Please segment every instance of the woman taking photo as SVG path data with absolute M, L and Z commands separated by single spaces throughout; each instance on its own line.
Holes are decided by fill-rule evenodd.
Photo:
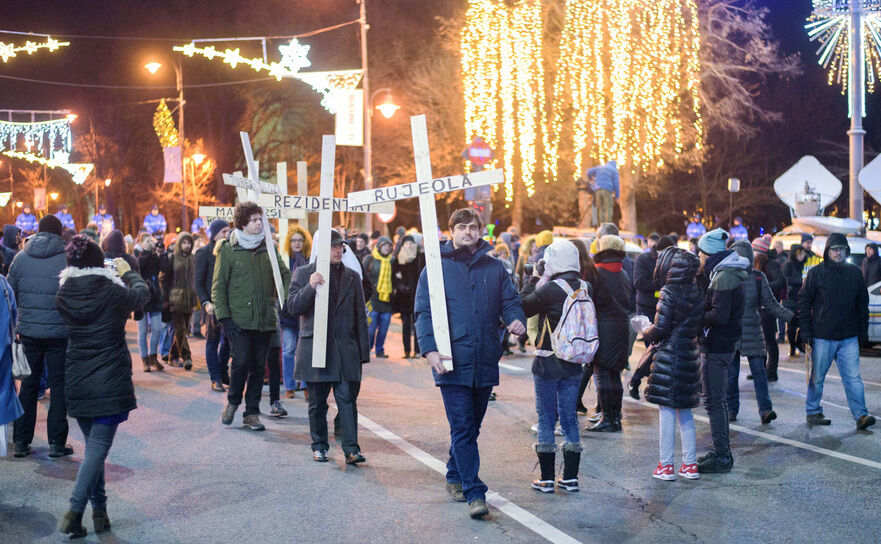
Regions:
M 86 530 L 81 523 L 87 502 L 91 502 L 95 532 L 110 528 L 104 484 L 104 465 L 118 425 L 127 419 L 130 411 L 137 407 L 132 380 L 132 363 L 125 337 L 125 324 L 128 314 L 142 307 L 150 298 L 149 288 L 124 259 L 114 259 L 115 271 L 104 267 L 104 253 L 88 236 L 78 235 L 66 246 L 68 267 L 62 271 L 56 305 L 70 332 L 65 369 L 67 415 L 76 418 L 85 438 L 85 454 L 78 472 L 68 511 L 61 522 L 60 532 L 77 537 L 85 536 Z

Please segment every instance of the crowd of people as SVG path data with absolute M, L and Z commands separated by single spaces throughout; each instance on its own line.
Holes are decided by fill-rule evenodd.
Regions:
M 269 383 L 269 417 L 287 416 L 281 393 L 291 400 L 301 391 L 307 402 L 313 461 L 329 461 L 328 397 L 333 390 L 337 410 L 332 429 L 349 465 L 366 462 L 358 441 L 358 400 L 364 363 L 388 357 L 387 336 L 393 314 L 400 315 L 404 358 L 424 357 L 439 389 L 451 431 L 445 488 L 454 501 L 467 502 L 473 519 L 487 515 L 486 486 L 479 478 L 478 434 L 489 402 L 495 399 L 500 359 L 532 344 L 539 478 L 531 486 L 542 493 L 577 492 L 582 445 L 578 417 L 589 412 L 582 399 L 592 378 L 598 403 L 585 432 L 622 433 L 623 371 L 629 368 L 634 343 L 640 338 L 646 348 L 627 385 L 628 395 L 644 399 L 659 406 L 659 464 L 651 475 L 663 481 L 731 471 L 734 461 L 729 442 L 729 423 L 738 419 L 740 360 L 747 357 L 762 425 L 776 420 L 767 382 L 778 380 L 779 343 L 788 338 L 791 358 L 810 351 L 814 359 L 805 402 L 808 425 L 830 425 L 820 406 L 826 373 L 835 359 L 857 430 L 872 426 L 859 373 L 859 346 L 868 344 L 868 285 L 881 280 L 877 247 L 869 247 L 862 269 L 847 263 L 850 248 L 844 235 L 829 235 L 822 257 L 813 254 L 809 237 L 786 251 L 768 235 L 750 241 L 719 228 L 692 239 L 650 234 L 640 247 L 624 240 L 614 223 L 603 223 L 592 238 L 558 238 L 550 231 L 521 236 L 514 227 L 495 237 L 472 208 L 457 210 L 449 219 L 440 247 L 452 353 L 440 354 L 433 327 L 423 234 L 399 227 L 392 237 L 333 229 L 329 249 L 315 248 L 309 231 L 292 224 L 276 251 L 268 251 L 262 209 L 251 201 L 236 205 L 232 225 L 221 219 L 193 225 L 196 232 L 165 233 L 167 224 L 155 206 L 134 238 L 116 230 L 103 209 L 79 235 L 63 209 L 36 222 L 4 226 L 1 252 L 6 305 L 0 305 L 0 341 L 5 348 L 0 363 L 0 453 L 6 454 L 6 424 L 12 423 L 14 457 L 30 455 L 40 397 L 50 391 L 47 428 L 50 457 L 70 456 L 68 417 L 75 418 L 85 438 L 85 452 L 61 531 L 82 537 L 82 515 L 91 501 L 95 531 L 109 529 L 103 467 L 117 429 L 137 406 L 124 327 L 129 317 L 137 321 L 138 349 L 144 372 L 164 372 L 168 368 L 194 369 L 190 339 L 203 331 L 210 390 L 226 395 L 220 423 L 231 425 L 242 403 L 242 427 L 263 432 L 260 406 L 264 382 Z M 322 367 L 312 365 L 316 294 L 325 287 L 328 292 L 326 356 Z M 699 457 L 692 410 L 702 403 L 709 416 L 712 446 Z M 16 391 L 11 377 L 12 349 L 19 340 L 32 370 Z M 317 272 L 316 257 L 321 250 L 329 251 L 330 276 Z M 673 465 L 677 424 L 683 449 L 678 472 Z M 277 266 L 285 298 L 278 300 L 273 269 Z M 556 450 L 562 451 L 562 474 L 556 475 Z

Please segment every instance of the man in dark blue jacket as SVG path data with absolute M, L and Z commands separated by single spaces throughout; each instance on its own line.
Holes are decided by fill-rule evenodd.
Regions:
M 216 245 L 227 238 L 230 228 L 228 223 L 221 219 L 215 219 L 209 226 L 210 242 L 195 252 L 195 287 L 198 299 L 206 314 L 206 361 L 213 391 L 222 392 L 226 391 L 222 383 L 229 383 L 228 359 L 230 350 L 228 342 L 223 338 L 221 328 L 214 314 L 214 308 L 211 298 L 212 283 L 216 258 L 215 251 Z
M 499 361 L 502 355 L 501 340 L 503 329 L 500 323 L 504 322 L 515 337 L 524 333 L 526 318 L 520 303 L 520 297 L 502 263 L 489 255 L 492 247 L 479 237 L 483 227 L 479 214 L 470 209 L 459 209 L 449 219 L 449 228 L 452 239 L 441 245 L 443 275 L 452 350 L 453 371 L 446 371 L 434 337 L 426 269 L 420 276 L 416 294 L 415 309 L 418 344 L 432 369 L 436 384 L 441 390 L 451 434 L 450 456 L 447 465 L 446 488 L 454 500 L 469 503 L 469 513 L 472 518 L 479 518 L 489 513 L 485 501 L 487 486 L 478 478 L 479 458 L 477 439 L 492 388 L 499 384 Z

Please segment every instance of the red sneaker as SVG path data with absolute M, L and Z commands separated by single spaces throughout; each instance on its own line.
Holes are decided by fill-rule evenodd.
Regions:
M 670 481 L 676 480 L 676 476 L 673 464 L 665 465 L 659 463 L 659 464 L 652 474 L 653 477 L 661 480 Z
M 682 477 L 688 479 L 698 479 L 700 477 L 697 464 L 682 464 L 678 473 Z

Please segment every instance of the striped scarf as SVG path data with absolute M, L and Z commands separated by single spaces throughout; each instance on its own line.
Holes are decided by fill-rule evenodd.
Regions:
M 376 260 L 380 262 L 380 269 L 376 287 L 376 292 L 379 300 L 383 302 L 389 302 L 392 292 L 391 256 L 383 257 L 377 248 L 374 248 L 371 255 Z

